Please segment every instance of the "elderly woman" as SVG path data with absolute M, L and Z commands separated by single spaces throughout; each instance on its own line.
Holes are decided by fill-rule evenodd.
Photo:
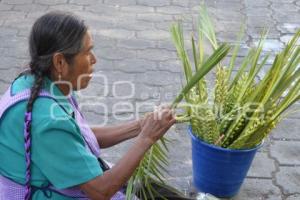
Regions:
M 0 105 L 0 200 L 6 200 L 31 199 L 35 200 L 48 199 L 63 200 L 70 199 L 125 199 L 124 194 L 119 191 L 132 174 L 147 151 L 175 122 L 174 116 L 169 108 L 162 108 L 148 115 L 142 119 L 114 127 L 89 128 L 78 108 L 73 92 L 87 87 L 91 78 L 96 58 L 93 52 L 93 41 L 90 33 L 83 21 L 74 15 L 57 12 L 51 12 L 39 18 L 33 26 L 30 36 L 29 47 L 31 59 L 30 64 L 30 69 L 15 79 L 8 90 L 2 97 Z M 106 170 L 105 166 L 98 160 L 100 147 L 110 147 L 135 136 L 136 140 L 128 151 L 111 169 Z

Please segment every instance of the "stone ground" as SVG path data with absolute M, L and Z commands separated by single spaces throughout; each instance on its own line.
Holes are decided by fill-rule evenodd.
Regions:
M 94 36 L 95 44 L 95 52 L 98 57 L 96 68 L 97 73 L 89 88 L 79 94 L 82 108 L 91 124 L 113 124 L 135 118 L 161 102 L 170 102 L 179 91 L 183 83 L 181 66 L 177 59 L 176 53 L 170 38 L 169 27 L 174 20 L 183 19 L 186 34 L 195 28 L 191 24 L 196 21 L 200 0 L 46 0 L 0 0 L 0 95 L 4 92 L 16 75 L 25 67 L 28 60 L 28 50 L 27 40 L 30 29 L 35 19 L 46 12 L 52 10 L 59 10 L 75 12 L 86 20 Z M 235 42 L 242 22 L 246 24 L 246 34 L 242 42 L 242 49 L 237 60 L 239 64 L 247 49 L 258 42 L 259 36 L 263 27 L 270 28 L 263 54 L 270 53 L 274 56 L 286 43 L 291 36 L 300 26 L 300 0 L 207 0 L 206 4 L 210 13 L 214 20 L 219 41 Z M 299 111 L 283 120 L 257 154 L 246 179 L 239 193 L 234 199 L 238 200 L 253 199 L 262 199 L 275 200 L 279 199 L 292 200 L 300 199 L 300 116 Z M 192 167 L 190 141 L 186 129 L 186 125 L 178 125 L 168 132 L 168 137 L 174 140 L 170 148 L 170 174 L 166 176 L 169 183 L 184 191 L 188 191 L 191 186 L 192 174 Z M 126 143 L 103 151 L 103 156 L 107 159 L 116 162 L 123 154 L 131 142 Z M 300 104 L 296 104 L 293 110 L 300 109 Z M 259 75 L 265 74 L 266 67 Z M 106 81 L 108 87 L 102 87 Z

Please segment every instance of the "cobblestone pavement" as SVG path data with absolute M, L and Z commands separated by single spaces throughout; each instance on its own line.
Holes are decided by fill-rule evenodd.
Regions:
M 35 19 L 47 11 L 54 10 L 72 11 L 83 17 L 86 21 L 94 35 L 95 49 L 98 59 L 96 70 L 102 72 L 94 78 L 89 88 L 80 94 L 80 98 L 84 112 L 91 124 L 97 124 L 105 122 L 112 124 L 122 120 L 132 119 L 145 112 L 154 104 L 171 101 L 177 93 L 183 83 L 181 67 L 170 39 L 169 26 L 173 20 L 181 19 L 185 21 L 184 26 L 187 33 L 194 29 L 191 24 L 196 18 L 200 2 L 199 0 L 54 0 L 0 0 L 0 94 L 2 94 L 16 75 L 25 67 L 28 60 L 28 51 L 27 38 L 31 27 Z M 241 23 L 246 23 L 246 34 L 242 42 L 242 50 L 239 55 L 238 62 L 244 56 L 247 49 L 257 43 L 262 27 L 269 27 L 269 33 L 264 50 L 265 54 L 269 52 L 273 55 L 280 50 L 295 31 L 300 28 L 300 0 L 207 0 L 206 4 L 215 22 L 219 40 L 235 42 Z M 280 123 L 274 131 L 270 139 L 266 140 L 263 148 L 259 150 L 239 194 L 234 199 L 242 200 L 249 199 L 262 199 L 275 200 L 280 199 L 293 200 L 300 199 L 300 113 L 291 115 Z M 182 190 L 186 190 L 190 187 L 192 176 L 192 167 L 190 142 L 185 125 L 178 125 L 167 133 L 169 138 L 174 139 L 174 143 L 170 147 L 170 173 L 167 177 L 168 182 Z M 131 143 L 127 143 L 103 151 L 103 156 L 114 162 L 118 160 Z M 102 86 L 105 80 L 109 83 L 107 88 Z M 299 103 L 294 108 L 299 110 Z M 117 109 L 117 113 L 112 112 Z

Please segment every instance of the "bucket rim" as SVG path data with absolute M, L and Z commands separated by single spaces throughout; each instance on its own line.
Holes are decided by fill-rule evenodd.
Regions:
M 212 148 L 216 150 L 231 152 L 249 152 L 254 151 L 262 147 L 262 146 L 264 142 L 264 139 L 261 143 L 254 147 L 250 149 L 236 149 L 224 148 L 220 146 L 217 146 L 213 144 L 210 144 L 195 136 L 192 130 L 192 128 L 190 124 L 188 127 L 188 132 L 192 139 L 196 141 L 198 141 L 205 146 Z

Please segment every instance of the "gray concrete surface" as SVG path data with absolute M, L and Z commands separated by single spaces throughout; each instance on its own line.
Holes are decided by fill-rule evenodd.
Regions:
M 115 124 L 119 122 L 133 119 L 150 109 L 154 105 L 163 102 L 170 102 L 179 91 L 183 83 L 181 66 L 177 59 L 176 53 L 170 38 L 169 28 L 173 20 L 183 19 L 186 33 L 194 29 L 191 22 L 195 22 L 200 3 L 198 0 L 52 0 L 0 0 L 0 95 L 4 92 L 12 80 L 28 64 L 28 49 L 27 40 L 30 29 L 35 19 L 46 12 L 52 10 L 59 10 L 75 12 L 86 20 L 94 36 L 95 44 L 95 52 L 98 58 L 96 70 L 101 72 L 91 83 L 90 87 L 79 94 L 82 107 L 87 118 L 91 124 Z M 241 23 L 246 23 L 246 34 L 242 42 L 243 48 L 239 55 L 238 61 L 244 56 L 247 49 L 257 43 L 261 31 L 264 26 L 270 29 L 264 50 L 264 54 L 270 52 L 272 56 L 281 49 L 296 30 L 300 28 L 300 0 L 207 0 L 206 5 L 215 22 L 218 38 L 221 41 L 235 42 Z M 291 115 L 281 123 L 273 132 L 270 138 L 265 141 L 265 145 L 257 154 L 246 179 L 239 193 L 234 199 L 239 200 L 257 199 L 274 200 L 280 199 L 293 200 L 300 199 L 300 112 Z M 177 125 L 168 132 L 168 137 L 174 140 L 170 148 L 170 163 L 167 181 L 176 187 L 187 192 L 191 186 L 192 170 L 190 139 L 187 134 L 186 125 Z M 103 157 L 115 163 L 124 153 L 131 142 L 127 142 L 113 148 L 103 150 Z M 300 110 L 300 104 L 296 104 L 292 110 Z M 108 83 L 107 88 L 103 87 L 105 79 Z M 266 67 L 260 75 L 264 74 Z

